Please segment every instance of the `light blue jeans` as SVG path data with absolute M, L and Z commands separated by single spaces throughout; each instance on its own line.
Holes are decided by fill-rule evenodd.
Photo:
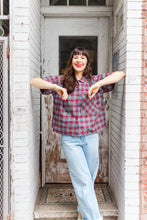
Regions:
M 102 217 L 99 211 L 99 208 L 96 196 L 94 189 L 94 181 L 96 177 L 98 169 L 99 163 L 99 154 L 98 150 L 99 146 L 99 138 L 98 133 L 88 135 L 84 136 L 76 136 L 62 135 L 62 145 L 63 149 L 67 162 L 71 179 L 76 195 L 78 203 L 78 212 L 80 212 L 83 220 L 102 220 Z

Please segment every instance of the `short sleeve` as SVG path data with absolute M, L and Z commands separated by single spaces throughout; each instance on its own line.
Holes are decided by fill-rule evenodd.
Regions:
M 46 81 L 57 85 L 62 86 L 62 75 L 57 75 L 53 76 L 49 75 L 50 76 L 39 77 L 42 79 Z M 56 93 L 56 91 L 52 89 L 40 89 L 41 94 L 46 95 L 52 94 Z
M 100 89 L 102 93 L 111 92 L 109 91 L 114 91 L 115 83 L 107 85 L 101 87 Z M 103 79 L 108 76 L 111 75 L 112 72 L 108 73 L 105 73 L 97 75 L 94 77 L 94 81 L 96 82 Z

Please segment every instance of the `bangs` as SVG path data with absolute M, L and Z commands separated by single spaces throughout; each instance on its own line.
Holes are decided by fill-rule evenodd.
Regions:
M 86 49 L 85 51 L 85 49 L 81 47 L 78 47 L 74 49 L 73 52 L 73 56 L 72 57 L 75 55 L 81 55 L 86 56 L 89 61 L 89 55 L 87 51 Z

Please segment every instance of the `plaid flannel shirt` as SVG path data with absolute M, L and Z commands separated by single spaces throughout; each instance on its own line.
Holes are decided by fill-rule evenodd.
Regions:
M 59 96 L 55 90 L 41 89 L 40 88 L 40 92 L 44 95 L 53 94 L 53 114 L 52 123 L 53 131 L 63 134 L 74 136 L 82 136 L 98 132 L 103 129 L 106 125 L 105 111 L 103 99 L 103 93 L 113 91 L 115 83 L 103 86 L 99 90 L 93 98 L 89 101 L 88 94 L 88 90 L 92 85 L 98 81 L 103 79 L 112 73 L 105 73 L 98 75 L 93 75 L 91 80 L 82 77 L 82 79 L 78 80 L 75 89 L 72 93 L 68 95 L 68 99 L 64 101 L 62 100 L 61 96 Z M 46 77 L 40 77 L 44 80 L 63 87 L 62 80 L 62 75 L 51 76 Z

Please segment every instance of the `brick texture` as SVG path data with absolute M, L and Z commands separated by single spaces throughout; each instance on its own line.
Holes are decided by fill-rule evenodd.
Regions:
M 40 91 L 30 86 L 30 81 L 32 78 L 40 76 L 40 0 L 13 0 L 10 5 L 10 26 L 12 27 L 10 33 L 10 86 L 11 114 L 10 130 L 11 150 L 11 220 L 32 220 L 34 207 L 35 202 L 39 187 L 39 166 L 40 144 Z
M 123 4 L 126 4 L 126 17 L 124 14 L 124 19 L 126 20 L 126 24 L 125 28 L 126 32 L 126 58 L 127 56 L 126 65 L 126 79 L 125 92 L 126 96 L 125 103 L 125 111 L 126 115 L 125 122 L 125 159 L 126 161 L 124 166 L 125 170 L 125 177 L 124 181 L 125 185 L 125 192 L 124 200 L 125 208 L 124 210 L 125 214 L 124 219 L 127 220 L 131 219 L 138 220 L 140 219 L 140 203 L 141 199 L 140 190 L 140 170 L 143 162 L 140 156 L 140 142 L 141 136 L 145 140 L 140 130 L 141 124 L 141 120 L 140 115 L 145 114 L 144 109 L 144 105 L 142 109 L 140 105 L 140 100 L 143 95 L 141 92 L 141 87 L 144 81 L 142 74 L 143 65 L 142 54 L 142 48 L 143 42 L 142 33 L 142 29 L 144 25 L 142 21 L 142 9 L 143 1 L 132 0 L 128 0 Z M 130 175 L 132 179 L 128 180 L 126 175 Z
M 139 175 L 140 179 L 139 181 L 140 197 L 140 220 L 142 220 L 147 219 L 147 51 L 146 53 L 147 45 L 147 2 L 143 0 L 142 5 L 142 37 L 143 41 L 142 48 L 142 59 L 143 63 L 142 74 L 141 95 L 140 98 L 141 118 L 141 137 L 140 142 L 141 140 L 140 147 L 140 159 L 142 162 L 140 166 L 140 171 Z

